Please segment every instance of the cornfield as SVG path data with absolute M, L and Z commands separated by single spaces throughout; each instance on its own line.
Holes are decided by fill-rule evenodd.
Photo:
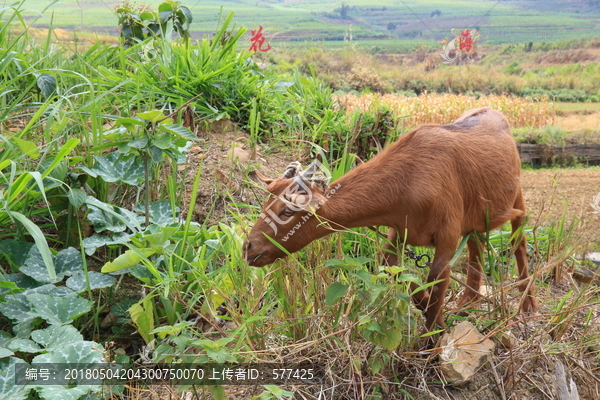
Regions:
M 522 97 L 490 95 L 477 98 L 472 96 L 445 94 L 426 94 L 410 97 L 401 95 L 387 94 L 383 95 L 375 94 L 356 95 L 349 94 L 337 97 L 338 103 L 350 114 L 357 110 L 364 112 L 376 113 L 380 109 L 390 109 L 396 118 L 405 118 L 405 126 L 415 126 L 427 123 L 436 123 L 445 124 L 454 120 L 467 110 L 480 107 L 487 106 L 502 112 L 507 118 L 513 128 L 522 127 L 541 127 L 552 124 L 555 116 L 555 112 L 552 104 L 546 100 L 536 100 Z

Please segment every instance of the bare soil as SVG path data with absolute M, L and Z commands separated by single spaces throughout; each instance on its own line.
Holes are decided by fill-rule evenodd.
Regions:
M 600 212 L 593 207 L 600 208 L 600 204 L 594 204 L 594 197 L 600 193 L 600 167 L 582 169 L 564 169 L 530 170 L 522 172 L 522 188 L 530 218 L 529 222 L 538 225 L 545 225 L 558 220 L 565 214 L 567 223 L 573 219 L 581 219 L 579 230 L 586 247 L 591 251 L 600 251 Z

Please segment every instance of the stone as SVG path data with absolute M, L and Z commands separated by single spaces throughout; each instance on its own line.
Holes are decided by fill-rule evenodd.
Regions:
M 463 383 L 469 380 L 476 372 L 491 356 L 495 346 L 494 342 L 488 339 L 482 342 L 483 336 L 469 321 L 464 321 L 459 324 L 450 332 L 444 334 L 440 340 L 440 346 L 442 350 L 439 356 L 441 364 L 441 370 L 446 380 L 453 383 Z
M 230 161 L 236 161 L 236 160 L 243 164 L 247 163 L 250 159 L 250 153 L 242 148 L 241 146 L 235 146 L 228 152 L 227 156 L 227 160 Z
M 500 340 L 503 346 L 508 349 L 513 349 L 517 346 L 518 342 L 518 339 L 514 336 L 510 330 L 509 330 L 502 332 L 499 334 Z
M 591 252 L 587 254 L 585 258 L 588 260 L 592 261 L 595 264 L 600 266 L 600 252 Z
M 576 268 L 573 272 L 573 278 L 574 278 L 583 283 L 590 283 L 594 281 L 594 280 L 598 278 L 596 274 L 597 273 L 595 273 L 589 269 L 585 268 Z

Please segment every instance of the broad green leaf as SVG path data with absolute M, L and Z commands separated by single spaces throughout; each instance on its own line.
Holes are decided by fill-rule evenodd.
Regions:
M 212 396 L 215 400 L 226 400 L 227 398 L 224 387 L 221 385 L 217 385 L 219 386 L 209 386 L 209 389 Z
M 173 146 L 174 145 L 173 140 L 173 138 L 167 133 L 161 133 L 152 141 L 153 145 L 163 150 L 167 149 Z
M 66 276 L 70 276 L 74 274 L 83 270 L 83 263 L 82 256 L 81 252 L 73 247 L 69 247 L 62 250 L 55 256 L 54 261 L 58 273 Z
M 188 7 L 184 6 L 180 6 L 179 8 L 185 17 L 185 18 L 187 25 L 188 25 L 193 22 L 193 16 L 191 12 Z
M 79 251 L 72 247 L 62 250 L 54 257 L 53 262 L 55 266 L 55 278 L 50 277 L 44 265 L 39 252 L 38 248 L 32 248 L 28 257 L 25 262 L 25 265 L 20 268 L 21 272 L 40 282 L 47 283 L 55 283 L 61 281 L 65 276 L 69 276 L 83 269 L 83 263 Z
M 180 231 L 178 227 L 162 227 L 160 232 L 148 235 L 144 235 L 144 239 L 147 240 L 150 245 L 154 247 L 161 247 L 165 246 L 169 244 L 169 239 L 175 234 Z
M 173 9 L 173 5 L 166 1 L 159 5 L 158 10 L 159 12 L 168 11 L 172 11 Z
M 33 353 L 37 353 L 43 350 L 34 342 L 32 340 L 15 338 L 10 341 L 7 345 L 7 348 L 15 352 Z
M 62 346 L 57 346 L 47 353 L 35 356 L 31 364 L 33 368 L 37 364 L 53 364 L 76 363 L 93 364 L 102 362 L 104 356 L 102 352 L 103 348 L 100 344 L 89 341 L 81 341 L 73 343 L 69 343 Z M 80 385 L 75 387 L 54 385 L 39 385 L 36 390 L 39 392 L 41 398 L 48 400 L 77 400 L 91 391 L 99 391 L 101 386 Z
M 208 349 L 206 351 L 207 356 L 212 360 L 213 360 L 218 363 L 232 362 L 236 362 L 237 361 L 235 357 L 234 356 L 230 354 L 230 350 L 227 348 L 220 348 L 216 350 Z
M 282 389 L 275 385 L 263 385 L 264 387 L 267 391 L 262 393 L 266 393 L 268 394 L 263 397 L 266 398 L 274 398 L 278 399 L 291 398 L 294 396 L 294 393 L 286 390 Z M 259 400 L 263 398 L 261 393 L 261 397 L 259 397 Z
M 369 304 L 372 305 L 377 305 L 380 294 L 384 293 L 389 289 L 388 285 L 381 284 L 379 285 L 373 285 L 369 290 Z
M 118 141 L 129 139 L 131 135 L 131 133 L 125 126 L 122 126 L 111 129 L 102 132 L 102 136 L 107 139 L 113 142 L 120 142 Z M 142 125 L 144 125 L 144 122 L 139 120 L 131 119 L 132 121 L 140 123 Z M 118 125 L 118 122 L 122 119 L 117 119 L 116 125 Z
M 16 137 L 15 136 L 12 140 L 19 148 L 25 155 L 33 159 L 38 159 L 40 155 L 39 148 L 37 144 L 31 141 L 24 140 Z
M 93 168 L 79 167 L 93 177 L 100 177 L 106 182 L 115 182 L 120 181 L 134 186 L 143 182 L 144 178 L 144 173 L 143 164 L 140 158 L 134 154 L 124 155 L 116 150 L 104 157 L 100 156 L 94 156 L 96 161 Z
M 63 297 L 56 297 L 40 294 L 33 294 L 27 295 L 27 299 L 31 302 L 32 306 L 31 315 L 39 316 L 50 324 L 55 324 L 62 325 L 70 323 L 78 317 L 90 311 L 93 304 L 93 302 L 76 295 L 72 295 Z
M 343 297 L 346 293 L 349 287 L 349 285 L 338 282 L 333 282 L 328 288 L 326 292 L 326 305 L 332 305 L 339 299 Z
M 115 281 L 114 277 L 106 274 L 93 271 L 89 271 L 88 274 L 89 281 L 89 285 L 91 290 L 102 288 L 109 287 L 113 285 Z M 87 286 L 84 272 L 82 271 L 68 278 L 65 285 L 79 294 L 87 290 Z
M 147 122 L 137 118 L 133 118 L 121 117 L 123 118 L 118 118 L 115 122 L 115 126 L 121 126 L 121 125 L 132 131 L 134 130 L 133 126 L 144 126 L 148 123 Z M 121 133 L 120 130 L 119 133 Z
M 154 254 L 157 250 L 145 248 L 141 248 L 143 249 L 128 250 L 112 261 L 107 263 L 102 267 L 101 272 L 105 273 L 117 271 L 122 269 L 131 267 L 135 265 L 144 259 Z
M 196 140 L 198 139 L 190 129 L 186 127 L 180 125 L 174 124 L 170 124 L 172 125 L 161 126 L 160 130 L 165 130 L 174 135 L 184 138 L 188 140 Z
M 31 305 L 27 297 L 27 295 L 38 293 L 45 294 L 49 294 L 56 287 L 51 284 L 45 285 L 26 290 L 20 293 L 13 294 L 6 297 L 3 302 L 0 303 L 0 311 L 4 316 L 13 320 L 19 323 L 22 322 L 26 322 L 38 317 L 30 315 Z M 13 327 L 13 331 L 15 331 L 15 327 Z
M 85 202 L 87 197 L 86 192 L 82 189 L 74 188 L 76 189 L 70 188 L 69 192 L 67 194 L 69 201 L 73 206 L 75 209 L 79 209 Z
M 13 320 L 17 321 L 25 319 L 29 319 L 31 316 L 27 313 L 30 311 L 30 307 L 20 301 L 7 301 L 0 304 L 0 312 L 6 317 Z
M 165 116 L 163 112 L 158 110 L 153 110 L 151 111 L 144 112 L 136 114 L 138 117 L 148 121 L 155 122 L 156 122 L 165 118 Z
M 10 215 L 21 223 L 33 238 L 40 253 L 47 271 L 48 275 L 51 279 L 55 279 L 56 277 L 55 267 L 52 259 L 52 255 L 45 237 L 39 227 L 22 214 L 14 211 L 9 211 Z
M 163 339 L 168 335 L 176 334 L 180 332 L 186 328 L 193 325 L 193 323 L 189 321 L 183 321 L 171 326 L 162 326 L 155 329 L 150 333 L 154 334 L 158 334 L 161 339 Z
M 4 279 L 0 281 L 0 297 L 4 297 L 10 294 L 16 294 L 32 288 L 38 287 L 43 284 L 26 275 L 21 273 L 16 273 L 14 274 L 7 274 L 2 277 Z
M 143 339 L 148 343 L 153 340 L 154 336 L 151 332 L 154 330 L 154 317 L 153 304 L 151 298 L 148 297 L 141 302 L 135 304 L 130 307 L 129 312 L 134 323 Z
M 0 347 L 0 359 L 8 357 L 14 355 L 14 353 L 8 349 L 3 347 Z M 0 373 L 1 375 L 1 371 Z
M 112 236 L 95 234 L 87 238 L 83 239 L 82 244 L 87 255 L 93 255 L 97 249 L 103 246 L 119 245 L 123 245 L 129 242 L 132 234 L 128 234 L 123 232 L 119 232 L 111 235 Z
M 119 319 L 124 318 L 130 322 L 130 316 L 129 311 L 130 307 L 137 303 L 137 301 L 129 299 L 130 300 L 124 300 L 112 306 L 110 310 L 110 313 L 118 317 Z
M 56 78 L 52 75 L 48 73 L 41 73 L 37 78 L 37 85 L 46 99 L 53 95 L 56 90 L 57 85 L 56 84 Z
M 163 226 L 176 222 L 176 217 L 179 211 L 177 207 L 175 211 L 176 213 L 175 217 L 173 214 L 173 210 L 171 206 L 171 202 L 168 200 L 160 200 L 158 201 L 150 202 L 149 205 L 150 216 L 150 221 L 155 224 Z M 145 212 L 145 208 L 144 204 L 140 204 L 136 205 L 133 210 L 137 212 L 143 213 Z
M 152 284 L 153 280 L 154 280 L 158 277 L 145 266 L 141 264 L 137 264 L 127 270 L 132 275 L 141 281 L 147 284 Z
M 15 400 L 26 400 L 33 387 L 30 386 L 22 385 L 15 385 L 15 365 L 18 363 L 24 363 L 23 360 L 13 357 L 9 357 L 0 359 L 0 399 Z
M 67 343 L 62 346 L 57 346 L 50 352 L 36 356 L 33 360 L 32 365 L 38 363 L 43 363 L 47 364 L 52 363 L 79 363 L 88 364 L 101 363 L 104 356 L 101 351 L 104 350 L 101 344 L 94 342 L 84 340 L 71 343 Z
M 381 334 L 384 334 L 384 332 L 382 329 L 380 324 L 374 321 L 372 321 L 364 327 L 366 328 L 364 329 L 377 332 Z
M 161 24 L 164 28 L 164 24 L 173 14 L 172 10 L 167 10 L 159 12 L 160 21 L 163 23 Z M 163 4 L 165 4 L 164 2 Z
M 90 208 L 90 212 L 88 215 L 88 220 L 93 223 L 96 232 L 107 230 L 115 232 L 122 232 L 127 228 L 134 232 L 140 231 L 141 227 L 136 214 L 128 210 L 104 203 L 90 196 L 89 195 L 85 202 Z
M 148 143 L 148 138 L 147 136 L 143 136 L 139 138 L 128 142 L 127 143 L 128 146 L 133 148 L 140 149 L 147 147 Z
M 152 144 L 149 149 L 152 161 L 156 164 L 160 163 L 162 159 L 164 151 L 159 148 L 153 145 Z
M 158 345 L 152 352 L 152 361 L 157 364 L 161 362 L 165 362 L 168 363 L 172 362 L 175 357 L 175 354 L 177 354 L 177 350 L 172 346 L 168 343 L 163 342 Z
M 7 239 L 0 242 L 0 254 L 3 254 L 8 260 L 11 263 L 17 268 L 23 265 L 33 244 L 29 242 L 22 242 L 12 239 Z
M 36 330 L 31 334 L 31 338 L 37 343 L 49 351 L 57 348 L 61 348 L 68 344 L 81 342 L 84 339 L 81 333 L 72 325 L 50 325 L 48 328 Z
M 145 20 L 152 19 L 156 17 L 154 13 L 152 12 L 143 12 L 139 14 L 141 15 L 140 16 L 141 20 Z
M 74 294 L 75 292 L 71 289 L 65 286 L 58 286 L 53 289 L 48 294 L 54 297 L 63 297 Z
M 403 333 L 402 329 L 391 327 L 387 329 L 386 328 L 384 336 L 378 336 L 382 339 L 379 344 L 385 349 L 389 351 L 395 350 L 399 346 L 402 341 L 403 337 Z

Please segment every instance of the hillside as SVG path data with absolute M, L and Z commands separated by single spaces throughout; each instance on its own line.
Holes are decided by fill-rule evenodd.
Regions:
M 183 2 L 193 12 L 194 20 L 191 29 L 197 38 L 203 33 L 212 33 L 220 15 L 225 15 L 231 11 L 235 12 L 234 23 L 252 29 L 260 25 L 265 27 L 268 37 L 275 41 L 296 41 L 315 40 L 338 41 L 351 38 L 355 40 L 402 40 L 424 42 L 434 42 L 449 36 L 451 29 L 473 28 L 480 29 L 483 41 L 492 44 L 553 41 L 586 38 L 598 36 L 600 31 L 600 6 L 598 1 L 486 1 L 465 0 L 456 2 L 446 1 L 429 1 L 358 0 L 342 2 L 321 2 L 313 0 L 228 0 Z M 45 0 L 24 0 L 24 8 L 35 10 L 23 14 L 37 26 L 48 26 L 52 20 L 55 27 L 117 35 L 117 19 L 112 9 L 120 2 L 94 0 L 79 2 L 74 1 L 52 2 Z M 155 8 L 161 0 L 150 0 L 143 3 Z M 45 10 L 42 18 L 37 11 Z

